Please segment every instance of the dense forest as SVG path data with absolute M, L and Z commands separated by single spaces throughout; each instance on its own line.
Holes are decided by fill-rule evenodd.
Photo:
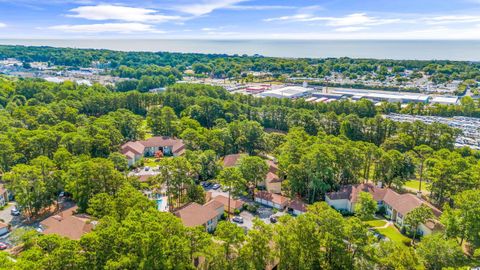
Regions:
M 60 191 L 71 193 L 80 210 L 98 219 L 99 224 L 94 231 L 85 235 L 78 241 L 50 235 L 40 235 L 33 231 L 18 230 L 17 240 L 24 250 L 12 262 L 5 253 L 0 253 L 0 269 L 195 269 L 194 264 L 201 269 L 264 269 L 266 265 L 278 263 L 279 269 L 432 269 L 469 266 L 478 254 L 474 251 L 480 246 L 480 208 L 478 204 L 480 181 L 480 153 L 467 148 L 455 149 L 453 143 L 459 131 L 442 124 L 398 123 L 382 117 L 381 113 L 408 110 L 412 113 L 425 113 L 432 109 L 412 106 L 402 109 L 396 104 L 388 104 L 378 107 L 366 100 L 354 103 L 347 101 L 313 104 L 300 100 L 274 99 L 231 94 L 222 88 L 203 85 L 177 84 L 158 94 L 133 91 L 121 92 L 114 88 L 96 84 L 90 87 L 69 82 L 57 84 L 37 79 L 20 79 L 1 77 L 0 82 L 0 170 L 7 185 L 15 194 L 18 206 L 33 216 L 54 203 Z M 178 202 L 201 201 L 205 198 L 198 181 L 214 179 L 231 184 L 238 193 L 247 193 L 250 168 L 222 169 L 217 161 L 226 154 L 247 153 L 254 157 L 270 153 L 278 158 L 281 177 L 285 179 L 285 194 L 301 198 L 312 204 L 307 213 L 296 218 L 284 216 L 273 226 L 258 221 L 246 235 L 243 229 L 230 222 L 221 222 L 212 236 L 198 228 L 186 228 L 174 215 L 157 211 L 154 204 L 140 192 L 144 184 L 126 176 L 127 166 L 126 159 L 118 153 L 119 146 L 126 141 L 145 138 L 146 132 L 182 138 L 189 149 L 184 157 L 161 160 L 163 171 L 149 184 L 158 185 L 170 180 L 169 194 Z M 446 233 L 426 237 L 417 245 L 409 247 L 391 241 L 378 243 L 358 217 L 344 217 L 321 200 L 326 192 L 336 190 L 342 185 L 376 180 L 394 188 L 401 188 L 406 181 L 414 178 L 429 182 L 432 203 L 445 209 L 442 219 Z M 2 47 L 3 55 L 11 50 L 36 60 L 54 62 L 69 59 L 81 65 L 84 59 L 100 59 L 124 64 L 126 60 L 136 62 L 138 54 L 88 50 L 69 58 L 65 54 L 70 51 L 52 49 L 41 59 L 25 50 Z M 168 54 L 144 54 L 148 64 L 175 56 Z M 462 252 L 463 242 L 469 242 L 469 257 Z M 256 57 L 231 57 L 256 62 Z M 180 55 L 186 59 L 207 56 Z M 466 105 L 461 104 L 458 110 L 465 113 Z M 229 57 L 212 56 L 212 61 Z M 478 104 L 474 104 L 474 113 L 480 111 Z

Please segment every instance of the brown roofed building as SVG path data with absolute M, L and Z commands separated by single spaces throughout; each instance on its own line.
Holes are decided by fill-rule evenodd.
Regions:
M 66 237 L 70 239 L 76 240 L 80 239 L 82 235 L 89 232 L 94 228 L 94 224 L 88 216 L 80 214 L 76 215 L 77 205 L 61 212 L 56 215 L 51 216 L 40 223 L 44 234 L 55 234 Z
M 370 193 L 375 201 L 377 201 L 379 207 L 384 206 L 387 214 L 398 226 L 403 226 L 403 222 L 406 215 L 413 210 L 423 205 L 429 207 L 437 218 L 441 215 L 442 212 L 434 206 L 415 195 L 408 193 L 404 194 L 400 194 L 389 188 L 381 188 L 371 184 L 361 184 L 357 185 L 350 185 L 341 187 L 339 191 L 327 193 L 324 200 L 330 205 L 339 210 L 343 209 L 353 213 L 355 208 L 355 204 L 361 191 Z M 424 235 L 432 233 L 427 226 L 419 226 Z
M 255 194 L 255 201 L 261 204 L 279 209 L 279 210 L 283 210 L 288 204 L 289 203 L 289 199 L 288 198 L 281 195 L 272 193 L 265 191 L 260 191 L 256 193 Z
M 209 206 L 205 205 L 201 205 L 197 203 L 193 202 L 193 203 L 188 204 L 181 208 L 175 211 L 175 215 L 179 217 L 184 225 L 188 227 L 204 226 L 207 231 L 212 231 L 216 228 L 219 218 L 219 214 L 217 210 L 216 212 L 217 207 L 213 204 Z M 219 204 L 215 205 L 219 207 Z
M 242 200 L 230 199 L 230 210 L 228 210 L 228 197 L 221 195 L 219 195 L 215 197 L 210 201 L 215 201 L 222 204 L 224 207 L 225 211 L 226 211 L 232 214 L 237 210 L 240 211 L 243 207 L 244 203 Z
M 299 215 L 307 212 L 307 204 L 306 204 L 302 201 L 300 199 L 296 199 L 289 202 L 288 209 L 292 211 L 294 215 L 298 216 Z
M 185 150 L 185 146 L 182 139 L 175 139 L 170 137 L 160 136 L 156 136 L 143 141 L 128 142 L 121 146 L 121 153 L 125 155 L 128 161 L 128 165 L 131 166 L 138 162 L 142 157 L 147 156 L 154 156 L 158 151 L 162 152 L 164 156 L 179 156 L 184 154 Z
M 240 160 L 246 154 L 229 154 L 231 155 L 226 155 L 223 159 L 223 166 L 226 167 L 234 167 L 238 165 Z

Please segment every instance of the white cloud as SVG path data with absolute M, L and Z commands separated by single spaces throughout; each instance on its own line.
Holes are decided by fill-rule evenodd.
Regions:
M 154 29 L 151 25 L 139 23 L 105 23 L 103 24 L 93 24 L 71 25 L 58 25 L 49 27 L 49 29 L 75 33 L 104 33 L 108 32 L 121 33 L 148 32 L 155 33 L 164 33 L 164 32 Z
M 362 26 L 372 26 L 389 24 L 401 22 L 401 19 L 386 19 L 368 16 L 364 13 L 354 13 L 341 17 L 327 17 L 315 16 L 311 14 L 298 14 L 290 16 L 286 16 L 274 18 L 265 19 L 264 21 L 270 22 L 274 21 L 295 22 L 308 22 L 325 21 L 326 25 L 335 27 Z
M 132 22 L 143 22 L 158 23 L 170 21 L 175 21 L 183 19 L 179 16 L 171 16 L 159 14 L 156 10 L 152 9 L 139 8 L 133 7 L 114 5 L 100 4 L 102 5 L 90 6 L 83 6 L 75 8 L 69 11 L 75 14 L 67 14 L 68 17 L 80 18 L 84 19 L 101 21 L 102 20 L 114 20 Z
M 202 1 L 196 1 L 195 3 L 191 3 L 180 5 L 176 5 L 171 7 L 171 9 L 196 16 L 200 16 L 208 14 L 215 10 L 220 9 L 230 8 L 240 3 L 248 1 L 249 0 L 204 0 Z
M 7 25 L 4 23 L 0 23 L 0 28 L 5 28 Z
M 449 15 L 445 16 L 441 16 L 425 18 L 422 19 L 428 23 L 428 24 L 437 25 L 445 24 L 466 23 L 473 23 L 480 22 L 480 16 L 464 15 Z

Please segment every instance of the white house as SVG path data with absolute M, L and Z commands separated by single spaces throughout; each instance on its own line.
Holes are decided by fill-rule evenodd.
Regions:
M 366 192 L 370 193 L 375 201 L 377 201 L 378 207 L 385 207 L 386 215 L 400 227 L 404 226 L 404 219 L 407 214 L 414 209 L 423 205 L 429 207 L 437 218 L 441 215 L 441 211 L 429 203 L 414 195 L 409 193 L 404 194 L 400 194 L 388 188 L 383 188 L 377 187 L 372 184 L 361 184 L 357 185 L 349 185 L 341 187 L 339 191 L 327 193 L 324 200 L 331 206 L 338 210 L 345 210 L 353 213 L 360 192 Z M 440 228 L 441 224 L 436 220 L 429 220 L 418 228 L 422 235 L 427 235 Z

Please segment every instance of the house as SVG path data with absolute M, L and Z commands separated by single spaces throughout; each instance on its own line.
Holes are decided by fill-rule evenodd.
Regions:
M 223 217 L 225 206 L 220 202 L 216 200 L 212 200 L 205 204 L 204 207 L 207 207 L 217 212 L 217 220 L 219 220 Z
M 228 197 L 221 195 L 215 196 L 217 197 L 212 198 L 210 202 L 212 201 L 216 201 L 220 203 L 224 206 L 225 211 L 230 213 L 233 214 L 235 213 L 235 210 L 240 211 L 242 210 L 244 203 L 242 200 L 238 200 L 230 198 L 230 209 L 228 209 L 228 201 L 229 201 Z
M 42 230 L 43 234 L 55 234 L 66 237 L 73 240 L 79 240 L 83 234 L 91 232 L 95 225 L 95 221 L 91 221 L 90 217 L 84 214 L 75 214 L 78 207 L 74 206 L 55 215 L 51 216 L 40 223 Z
M 404 224 L 404 218 L 409 212 L 420 206 L 424 205 L 430 208 L 437 219 L 440 216 L 442 212 L 437 208 L 415 195 L 408 193 L 404 194 L 400 194 L 389 188 L 384 188 L 378 187 L 372 184 L 361 184 L 357 185 L 350 185 L 341 187 L 339 191 L 327 193 L 325 197 L 326 202 L 337 210 L 344 210 L 354 213 L 355 205 L 359 196 L 360 192 L 366 192 L 370 193 L 375 201 L 377 201 L 378 207 L 385 207 L 386 216 L 396 223 L 397 226 L 402 227 Z M 424 235 L 430 234 L 441 227 L 441 224 L 434 220 L 430 220 L 423 224 L 419 227 L 419 231 Z
M 287 206 L 289 202 L 288 198 L 281 195 L 272 193 L 265 191 L 260 191 L 255 194 L 254 198 L 255 202 L 257 202 L 263 205 L 273 207 L 277 209 L 282 210 Z
M 5 223 L 1 222 L 0 223 L 0 236 L 7 234 L 9 231 L 9 225 Z
M 234 167 L 238 165 L 239 165 L 239 160 L 240 162 L 241 158 L 245 156 L 245 154 L 229 154 L 231 155 L 226 155 L 223 159 L 223 166 L 226 167 Z
M 270 160 L 267 160 L 267 165 L 268 163 L 269 170 L 265 178 L 265 180 L 263 184 L 268 192 L 279 194 L 281 193 L 282 187 L 282 180 L 278 175 L 278 167 L 276 163 Z
M 3 184 L 0 184 L 0 207 L 6 206 L 9 200 L 9 193 L 8 191 Z
M 156 136 L 143 141 L 134 141 L 128 142 L 121 146 L 121 153 L 125 155 L 128 161 L 128 165 L 132 166 L 142 158 L 155 156 L 156 153 L 159 152 L 166 156 L 179 156 L 185 153 L 185 145 L 181 139 L 176 139 L 164 136 Z
M 300 199 L 296 199 L 291 201 L 290 202 L 288 205 L 288 210 L 290 211 L 296 216 L 303 214 L 307 212 L 307 204 L 306 204 L 302 201 Z
M 201 205 L 197 203 L 193 202 L 193 203 L 188 204 L 176 211 L 175 215 L 181 219 L 183 224 L 188 227 L 204 226 L 206 230 L 210 232 L 214 231 L 216 227 L 220 217 L 220 204 L 216 203 L 212 203 L 211 205 Z M 221 207 L 223 213 L 223 204 Z

